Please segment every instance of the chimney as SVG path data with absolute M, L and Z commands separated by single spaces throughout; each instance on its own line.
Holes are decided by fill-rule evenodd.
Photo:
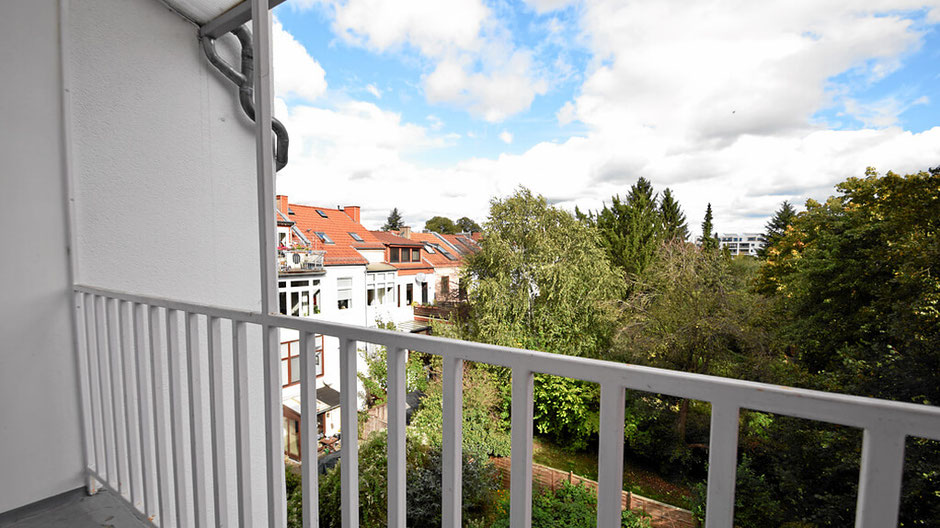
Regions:
M 276 197 L 277 203 L 276 207 L 286 216 L 288 213 L 289 208 L 288 203 L 288 197 L 285 195 L 277 195 Z
M 412 231 L 410 226 L 403 226 L 400 231 L 400 235 L 404 238 L 409 239 L 411 238 Z
M 359 223 L 360 221 L 360 206 L 344 206 L 343 210 L 354 222 Z

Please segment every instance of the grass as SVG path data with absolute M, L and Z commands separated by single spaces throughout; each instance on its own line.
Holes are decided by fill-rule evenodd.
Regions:
M 667 478 L 646 467 L 626 459 L 624 463 L 624 490 L 665 503 L 687 509 L 692 508 L 693 494 L 689 486 L 682 482 Z M 597 454 L 591 451 L 581 452 L 571 452 L 542 438 L 533 438 L 533 462 L 565 471 L 569 471 L 592 480 L 597 480 Z

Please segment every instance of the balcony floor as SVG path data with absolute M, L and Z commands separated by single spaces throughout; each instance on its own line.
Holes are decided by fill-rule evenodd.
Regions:
M 112 493 L 101 489 L 95 496 L 88 496 L 83 489 L 77 489 L 0 515 L 0 528 L 100 528 L 104 527 L 123 528 L 143 528 L 151 526 L 142 519 L 121 500 Z

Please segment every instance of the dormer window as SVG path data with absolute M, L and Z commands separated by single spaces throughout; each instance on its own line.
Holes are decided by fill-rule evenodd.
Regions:
M 420 249 L 411 249 L 411 262 L 420 262 L 421 259 L 420 254 Z
M 314 232 L 315 235 L 323 242 L 327 244 L 334 244 L 334 242 L 323 232 Z
M 400 252 L 399 248 L 395 247 L 391 247 L 389 251 L 390 251 L 390 255 L 389 262 L 393 263 L 397 263 L 400 262 Z

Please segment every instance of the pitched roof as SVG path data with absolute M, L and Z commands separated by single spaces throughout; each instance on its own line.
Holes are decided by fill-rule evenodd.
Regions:
M 425 244 L 426 254 L 426 260 L 430 262 L 434 267 L 455 267 L 461 265 L 461 255 L 446 245 L 433 233 L 412 233 L 411 240 Z
M 422 247 L 423 244 L 407 238 L 402 237 L 394 232 L 386 231 L 370 231 L 375 237 L 386 245 L 407 246 L 413 246 Z
M 473 254 L 481 250 L 480 246 L 471 238 L 465 235 L 435 234 L 439 237 L 443 239 L 463 255 Z
M 341 210 L 337 209 L 294 204 L 289 204 L 286 216 L 295 223 L 294 227 L 314 245 L 314 250 L 325 250 L 324 265 L 348 265 L 367 264 L 369 263 L 356 249 L 384 249 L 384 245 L 365 228 Z M 320 239 L 316 232 L 324 234 L 332 243 L 328 243 Z M 350 233 L 354 233 L 361 238 L 361 242 L 354 239 Z

